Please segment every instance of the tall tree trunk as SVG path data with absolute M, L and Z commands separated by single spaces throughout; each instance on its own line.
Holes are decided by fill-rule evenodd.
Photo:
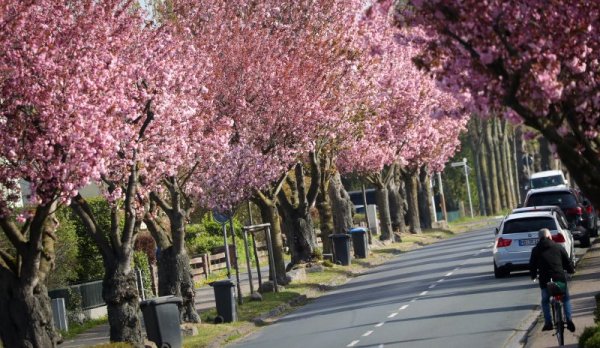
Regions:
M 270 233 L 273 249 L 274 267 L 278 285 L 279 284 L 287 284 L 285 260 L 284 257 L 284 248 L 280 217 L 274 198 L 268 196 L 261 192 L 257 192 L 252 201 L 259 207 L 261 213 L 262 221 L 270 224 Z
M 500 122 L 502 122 L 495 117 L 492 122 L 492 142 L 494 150 L 496 166 L 497 170 L 497 178 L 499 191 L 500 211 L 509 207 L 508 192 L 508 187 L 506 181 L 506 173 L 503 161 L 503 144 L 501 139 L 502 135 L 500 129 Z
M 543 171 L 554 169 L 552 167 L 553 156 L 550 150 L 549 142 L 543 137 L 539 137 L 538 140 L 539 145 L 540 163 L 540 169 Z
M 483 141 L 480 150 L 479 159 L 481 171 L 481 175 L 485 207 L 486 215 L 493 215 L 492 198 L 491 186 L 491 182 L 489 178 L 489 170 L 488 163 L 487 159 L 488 155 L 487 149 L 485 145 L 485 141 Z
M 501 209 L 500 194 L 499 190 L 498 169 L 496 165 L 496 159 L 495 152 L 493 144 L 492 123 L 488 121 L 486 125 L 486 149 L 489 155 L 488 159 L 489 171 L 488 176 L 490 181 L 491 197 L 492 208 L 491 213 L 495 215 L 499 214 Z
M 408 206 L 408 211 L 409 231 L 414 234 L 421 233 L 420 221 L 418 203 L 418 174 L 413 170 L 403 174 L 406 190 Z
M 378 208 L 380 220 L 381 230 L 380 240 L 384 241 L 387 240 L 393 240 L 393 234 L 391 220 L 389 203 L 388 196 L 388 191 L 386 186 L 381 184 L 379 185 L 375 185 L 376 189 L 375 195 L 376 195 L 377 208 Z
M 312 174 L 320 174 L 320 183 L 316 199 L 316 207 L 319 213 L 319 225 L 324 254 L 325 253 L 332 253 L 332 248 L 331 241 L 329 237 L 331 234 L 335 233 L 332 207 L 330 194 L 329 194 L 331 182 L 332 162 L 330 157 L 326 154 L 322 154 L 319 160 L 320 170 Z M 310 180 L 314 180 L 312 176 Z
M 55 231 L 58 226 L 58 222 L 52 213 L 56 210 L 56 203 L 38 206 L 33 217 L 21 230 L 10 220 L 6 217 L 0 218 L 0 227 L 3 231 L 14 248 L 16 255 L 11 255 L 10 250 L 0 249 L 0 339 L 6 347 L 28 347 L 37 348 L 56 347 L 60 335 L 54 328 L 51 304 L 45 284 L 45 279 L 54 266 L 54 243 L 56 239 Z
M 527 154 L 524 150 L 523 131 L 523 126 L 518 126 L 515 130 L 515 141 L 517 161 L 517 171 L 518 183 L 521 197 L 523 201 L 527 192 L 526 188 L 529 184 L 528 181 L 529 176 L 527 171 L 526 162 L 525 164 Z M 521 200 L 520 204 L 523 203 Z
M 430 199 L 432 195 L 430 181 L 430 176 L 425 167 L 421 167 L 419 171 L 419 183 L 418 196 L 419 214 L 422 228 L 431 229 L 433 225 L 433 220 L 434 220 L 432 207 Z
M 187 217 L 193 208 L 190 200 L 178 189 L 186 184 L 178 185 L 176 177 L 172 177 L 165 181 L 170 200 L 169 204 L 153 191 L 150 195 L 152 202 L 158 205 L 169 219 L 170 233 L 170 238 L 166 231 L 153 218 L 156 214 L 146 214 L 144 220 L 161 251 L 158 256 L 158 275 L 159 281 L 158 288 L 159 296 L 165 296 L 172 295 L 182 298 L 182 303 L 180 307 L 180 318 L 182 322 L 196 323 L 200 322 L 200 317 L 195 308 L 195 297 L 194 282 L 191 273 L 190 260 L 185 247 L 185 226 Z
M 110 342 L 128 342 L 132 344 L 136 347 L 144 347 L 144 340 L 141 333 L 141 326 L 139 302 L 135 273 L 131 267 L 132 261 L 132 252 L 119 256 L 115 255 L 111 262 L 105 262 L 105 275 L 103 281 L 103 286 L 102 295 L 107 307 L 108 319 L 110 327 Z
M 512 155 L 510 137 L 510 127 L 507 120 L 502 120 L 502 147 L 503 151 L 502 155 L 503 161 L 503 171 L 506 177 L 507 192 L 508 204 L 509 204 L 508 208 L 515 208 L 517 203 L 515 192 L 515 184 L 513 179 L 514 167 L 513 157 Z
M 353 227 L 354 223 L 353 220 L 354 210 L 354 206 L 348 193 L 343 186 L 339 172 L 336 172 L 333 176 L 329 188 L 329 194 L 332 203 L 333 221 L 334 229 L 335 233 L 343 233 Z
M 468 136 L 471 147 L 473 151 L 474 165 L 476 176 L 477 190 L 479 205 L 479 214 L 484 216 L 487 215 L 485 196 L 485 190 L 482 173 L 482 166 L 481 155 L 483 138 L 482 140 L 482 133 L 481 120 L 476 117 L 469 120 Z
M 395 179 L 391 180 L 388 186 L 389 202 L 391 219 L 392 223 L 392 227 L 393 231 L 399 233 L 406 232 L 405 213 L 405 195 L 403 186 L 403 182 L 395 175 Z
M 309 189 L 306 191 L 305 180 L 304 167 L 302 163 L 297 163 L 295 167 L 293 180 L 289 175 L 286 180 L 289 190 L 289 198 L 285 191 L 281 190 L 278 195 L 279 209 L 282 214 L 284 224 L 290 237 L 288 241 L 292 258 L 292 263 L 288 268 L 297 263 L 310 261 L 314 258 L 317 245 L 317 240 L 313 226 L 313 222 L 310 212 L 310 207 L 315 203 L 321 181 L 320 169 L 318 161 L 318 155 L 312 151 L 310 155 L 311 180 Z

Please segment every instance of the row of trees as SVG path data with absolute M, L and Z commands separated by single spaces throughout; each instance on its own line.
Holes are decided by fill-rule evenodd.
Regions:
M 377 183 L 385 224 L 391 224 L 385 189 L 402 173 L 438 170 L 455 150 L 466 121 L 461 99 L 438 89 L 430 76 L 415 69 L 409 60 L 423 45 L 422 32 L 389 26 L 389 12 L 371 8 L 365 12 L 360 1 L 196 1 L 178 0 L 158 2 L 149 16 L 134 0 L 34 1 L 0 0 L 0 133 L 0 226 L 10 244 L 0 250 L 0 305 L 0 337 L 6 346 L 55 347 L 58 337 L 53 327 L 45 280 L 54 267 L 58 206 L 69 206 L 79 218 L 101 254 L 104 266 L 103 295 L 108 311 L 111 341 L 123 341 L 142 346 L 138 299 L 132 267 L 133 245 L 143 221 L 162 250 L 159 257 L 159 294 L 182 296 L 181 319 L 192 322 L 200 320 L 194 309 L 194 293 L 184 241 L 186 223 L 195 207 L 231 214 L 239 202 L 250 199 L 260 207 L 262 218 L 272 224 L 277 278 L 285 282 L 281 225 L 287 230 L 293 264 L 313 258 L 316 239 L 309 209 L 318 206 L 325 237 L 343 214 L 333 214 L 332 188 L 339 187 L 339 172 L 358 172 Z M 109 225 L 77 191 L 89 182 L 99 182 L 110 204 Z M 14 210 L 19 178 L 30 182 L 32 206 L 21 213 Z M 382 238 L 393 238 L 386 228 Z

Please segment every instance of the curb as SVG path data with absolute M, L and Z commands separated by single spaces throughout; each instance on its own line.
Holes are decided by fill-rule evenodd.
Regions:
M 303 303 L 307 301 L 307 295 L 298 295 L 298 296 L 290 300 L 286 303 L 282 304 L 268 312 L 261 315 L 251 320 L 255 325 L 259 326 L 263 326 L 269 324 L 269 320 L 281 314 L 292 307 Z

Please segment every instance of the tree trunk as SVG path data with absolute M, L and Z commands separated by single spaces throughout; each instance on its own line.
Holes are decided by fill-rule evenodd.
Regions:
M 286 269 L 284 257 L 284 248 L 280 217 L 277 208 L 273 200 L 262 194 L 258 194 L 254 199 L 255 204 L 259 207 L 261 213 L 262 221 L 270 224 L 270 232 L 273 249 L 273 253 L 275 273 L 277 277 L 277 283 L 282 285 L 287 284 L 286 274 L 285 269 Z
M 411 233 L 416 234 L 421 233 L 421 232 L 418 203 L 418 176 L 416 172 L 412 171 L 404 176 L 408 206 L 408 218 L 410 227 L 409 230 Z
M 159 296 L 165 296 L 172 295 L 182 298 L 182 304 L 180 308 L 181 321 L 191 323 L 200 323 L 200 318 L 195 308 L 195 294 L 193 278 L 191 274 L 190 260 L 187 252 L 177 252 L 173 245 L 165 249 L 161 249 L 158 259 L 158 278 L 159 282 L 158 287 Z
M 45 284 L 39 284 L 34 288 L 21 283 L 12 273 L 4 269 L 0 269 L 0 312 L 0 337 L 5 347 L 27 347 L 38 348 L 55 347 L 59 336 L 54 329 L 50 301 Z
M 503 126 L 502 137 L 502 147 L 503 151 L 502 155 L 504 168 L 504 172 L 506 177 L 507 191 L 508 202 L 509 204 L 508 208 L 512 209 L 516 207 L 517 201 L 515 191 L 515 184 L 513 179 L 514 167 L 513 154 L 512 156 L 510 137 L 509 138 L 510 130 L 508 121 L 504 120 L 502 122 Z
M 550 150 L 549 143 L 544 137 L 539 137 L 538 140 L 539 145 L 540 163 L 540 169 L 543 171 L 554 169 L 552 167 L 552 154 Z
M 488 154 L 487 148 L 483 140 L 480 147 L 479 160 L 481 169 L 481 173 L 483 192 L 484 200 L 486 215 L 493 215 L 492 200 L 491 186 L 491 182 L 489 179 L 489 170 L 487 158 Z
M 288 244 L 290 248 L 291 256 L 291 264 L 288 268 L 292 265 L 313 260 L 315 250 L 317 247 L 317 241 L 313 226 L 313 222 L 310 214 L 303 214 L 296 209 L 288 207 L 280 206 L 279 210 L 282 214 L 283 222 L 284 226 L 290 237 Z
M 318 187 L 318 192 L 316 198 L 316 207 L 319 213 L 319 223 L 320 233 L 323 249 L 323 253 L 332 253 L 332 246 L 329 236 L 335 232 L 334 227 L 333 214 L 329 190 L 331 183 L 331 174 L 332 166 L 330 157 L 326 155 L 322 155 L 319 162 L 320 170 L 313 173 L 320 175 L 320 183 Z M 311 181 L 316 178 L 311 177 Z
M 503 161 L 503 144 L 501 138 L 500 125 L 500 121 L 494 117 L 492 124 L 493 129 L 492 137 L 492 141 L 494 150 L 495 162 L 497 170 L 497 179 L 499 191 L 500 209 L 501 210 L 509 208 L 508 193 L 508 187 L 506 181 L 506 173 Z
M 0 340 L 6 348 L 13 347 L 27 347 L 38 348 L 55 347 L 61 335 L 54 328 L 50 299 L 45 284 L 48 273 L 52 271 L 54 267 L 56 231 L 58 227 L 58 221 L 54 216 L 57 206 L 55 202 L 47 205 L 41 205 L 36 208 L 34 216 L 22 227 L 18 227 L 13 221 L 6 217 L 0 217 L 0 228 L 4 231 L 7 243 L 12 244 L 12 248 L 0 248 Z
M 527 172 L 527 168 L 525 162 L 524 162 L 527 155 L 524 150 L 522 126 L 518 126 L 515 130 L 515 141 L 517 161 L 517 171 L 518 183 L 521 197 L 523 201 L 527 193 L 526 186 L 529 186 L 528 180 L 529 176 Z M 519 204 L 523 204 L 522 200 Z
M 403 184 L 402 181 L 396 179 L 392 180 L 388 186 L 389 202 L 391 219 L 392 223 L 392 228 L 394 232 L 402 233 L 406 231 L 405 216 L 405 204 Z
M 499 214 L 501 208 L 499 188 L 498 182 L 498 172 L 496 164 L 496 158 L 493 144 L 492 139 L 492 124 L 488 121 L 486 124 L 486 132 L 485 136 L 486 150 L 489 156 L 487 159 L 489 168 L 488 177 L 490 182 L 491 200 L 492 207 L 491 208 L 491 213 L 495 215 Z
M 377 206 L 379 213 L 380 220 L 381 230 L 380 240 L 384 241 L 387 240 L 394 240 L 393 235 L 388 196 L 388 191 L 386 186 L 379 184 L 381 185 L 376 185 L 376 198 Z
M 139 301 L 135 274 L 131 268 L 132 259 L 132 255 L 130 254 L 122 258 L 115 257 L 113 261 L 105 263 L 105 275 L 103 281 L 103 286 L 102 295 L 107 307 L 108 317 L 110 328 L 110 342 L 128 342 L 136 347 L 144 347 L 144 341 L 141 331 L 141 327 Z
M 337 171 L 331 179 L 329 190 L 329 195 L 331 200 L 332 206 L 333 224 L 335 233 L 342 233 L 352 228 L 354 224 L 353 220 L 354 210 L 354 206 L 347 191 L 345 189 L 341 180 L 340 174 Z
M 423 166 L 420 170 L 419 177 L 418 201 L 419 207 L 419 214 L 422 228 L 431 229 L 433 224 L 433 214 L 432 207 L 430 199 L 431 195 L 430 176 L 426 169 Z

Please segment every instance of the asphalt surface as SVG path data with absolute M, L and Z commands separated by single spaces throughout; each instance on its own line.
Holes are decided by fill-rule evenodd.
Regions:
M 467 233 L 405 254 L 351 281 L 238 343 L 234 347 L 406 347 L 491 347 L 520 346 L 519 339 L 525 335 L 533 320 L 539 313 L 539 289 L 530 280 L 527 272 L 513 273 L 507 279 L 494 279 L 491 248 L 494 240 L 493 228 Z M 583 250 L 577 248 L 576 253 L 582 254 Z

